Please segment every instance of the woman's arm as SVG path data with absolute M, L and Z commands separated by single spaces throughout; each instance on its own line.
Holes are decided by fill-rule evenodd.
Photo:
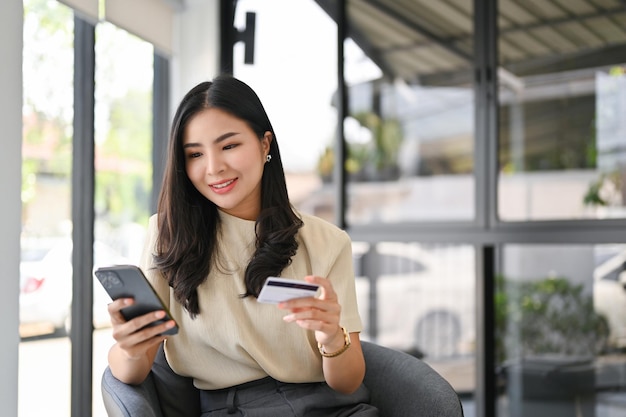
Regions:
M 144 381 L 150 371 L 159 346 L 167 338 L 160 333 L 174 326 L 173 320 L 154 326 L 145 327 L 149 324 L 164 317 L 166 313 L 162 310 L 143 315 L 129 321 L 125 320 L 120 311 L 124 307 L 132 304 L 133 300 L 128 298 L 115 300 L 108 307 L 113 329 L 113 337 L 116 341 L 109 351 L 108 360 L 112 374 L 121 381 L 128 384 L 138 384 Z
M 346 345 L 343 330 L 340 326 L 341 306 L 338 302 L 337 295 L 328 279 L 315 276 L 306 276 L 306 281 L 320 285 L 321 293 L 318 298 L 312 297 L 294 299 L 278 304 L 279 308 L 290 310 L 291 314 L 285 315 L 284 320 L 288 322 L 294 322 L 303 328 L 315 331 L 315 337 L 323 352 L 331 355 L 343 349 Z M 343 393 L 352 393 L 361 385 L 365 372 L 365 364 L 358 333 L 350 333 L 350 346 L 339 354 L 331 357 L 323 356 L 323 370 L 326 381 L 331 388 Z
M 358 333 L 349 333 L 350 345 L 345 351 L 334 357 L 323 357 L 323 370 L 326 382 L 330 386 L 337 391 L 348 394 L 354 392 L 361 384 L 363 380 L 365 372 L 365 364 Z M 339 347 L 330 347 L 327 345 L 323 345 L 324 352 L 331 354 L 344 348 L 345 343 L 343 332 L 340 328 L 340 343 L 335 346 Z

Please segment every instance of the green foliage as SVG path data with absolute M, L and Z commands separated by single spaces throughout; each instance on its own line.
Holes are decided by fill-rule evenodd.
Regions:
M 495 307 L 495 326 L 497 359 L 500 364 L 507 359 L 543 354 L 597 355 L 605 346 L 608 335 L 608 325 L 606 319 L 595 312 L 591 296 L 584 293 L 583 285 L 575 285 L 565 277 L 546 278 L 538 281 L 522 282 L 508 280 L 499 275 L 496 280 Z
M 615 192 L 622 189 L 622 178 L 620 170 L 614 170 L 616 171 L 600 174 L 597 180 L 591 182 L 583 198 L 583 204 L 590 206 L 611 206 L 611 197 L 615 197 Z
M 130 90 L 124 97 L 112 101 L 110 108 L 110 128 L 106 139 L 100 148 L 103 153 L 109 155 L 115 155 L 149 163 L 151 154 L 151 103 L 152 99 L 151 92 Z
M 37 179 L 36 170 L 36 162 L 31 160 L 26 160 L 22 162 L 22 177 L 21 198 L 23 206 L 25 206 L 31 201 L 35 198 L 36 192 L 36 183 Z
M 23 0 L 25 15 L 30 14 L 37 14 L 40 16 L 39 23 L 40 32 L 50 35 L 60 32 L 70 33 L 70 30 L 65 23 L 69 18 L 71 21 L 72 12 L 70 8 L 60 5 L 56 0 Z
M 65 180 L 69 187 L 72 167 L 72 132 L 73 102 L 72 86 L 73 52 L 73 15 L 71 9 L 55 0 L 24 0 L 24 127 L 23 140 L 24 148 L 22 198 L 24 205 L 45 206 L 45 202 L 37 201 L 37 179 L 44 175 Z M 152 137 L 151 122 L 152 112 L 150 83 L 135 85 L 128 70 L 120 70 L 119 52 L 137 39 L 110 24 L 108 32 L 100 30 L 105 23 L 98 23 L 96 46 L 98 54 L 97 83 L 99 109 L 109 112 L 106 136 L 96 147 L 97 159 L 104 162 L 96 173 L 96 213 L 112 225 L 131 221 L 145 223 L 149 214 L 150 193 L 152 184 L 151 155 Z M 152 47 L 143 45 L 143 41 L 137 41 L 146 53 L 128 65 L 136 68 L 141 64 L 146 70 L 139 75 L 145 78 L 150 75 Z
M 397 161 L 400 147 L 403 140 L 403 135 L 399 121 L 395 119 L 382 119 L 377 115 L 371 112 L 361 112 L 352 117 L 372 133 L 372 141 L 368 143 L 348 143 L 345 166 L 346 172 L 357 179 L 371 179 L 375 180 L 386 179 L 395 179 L 399 173 Z M 334 164 L 334 149 L 328 145 L 318 160 L 317 169 L 323 179 L 327 180 L 331 177 Z
M 603 198 L 601 197 L 600 193 L 603 183 L 603 179 L 598 179 L 600 180 L 593 181 L 589 186 L 583 198 L 583 202 L 585 205 L 596 206 L 607 206 L 608 202 Z
M 397 163 L 398 153 L 403 137 L 399 122 L 395 119 L 383 119 L 377 114 L 370 112 L 362 112 L 353 116 L 361 125 L 372 132 L 373 143 L 369 150 L 368 154 L 362 153 L 361 155 L 367 157 L 376 170 L 380 170 L 386 167 L 395 166 Z
M 151 155 L 151 102 L 152 98 L 150 92 L 129 90 L 125 96 L 119 99 L 112 101 L 110 109 L 110 127 L 106 138 L 97 150 L 103 158 L 115 161 L 115 167 L 110 168 L 105 167 L 97 172 L 96 182 L 95 206 L 99 217 L 106 220 L 109 224 L 117 225 L 130 221 L 145 224 L 150 213 L 149 203 L 152 184 Z

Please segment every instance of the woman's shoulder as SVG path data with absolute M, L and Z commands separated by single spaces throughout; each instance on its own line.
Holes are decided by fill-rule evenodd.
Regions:
M 339 239 L 339 241 L 350 240 L 350 239 L 346 231 L 340 228 L 336 225 L 324 219 L 310 214 L 297 212 L 303 222 L 303 225 L 300 232 L 303 238 L 323 239 L 322 242 L 331 242 L 333 241 L 328 239 Z

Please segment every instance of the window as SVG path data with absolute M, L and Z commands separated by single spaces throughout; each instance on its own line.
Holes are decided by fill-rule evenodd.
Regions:
M 345 122 L 345 133 L 348 150 L 346 169 L 349 178 L 347 220 L 351 226 L 362 225 L 435 221 L 470 221 L 474 219 L 474 106 L 472 25 L 473 15 L 471 3 L 446 2 L 420 7 L 389 1 L 383 8 L 364 2 L 348 2 L 347 15 L 348 41 L 345 46 L 345 63 L 344 76 L 348 85 L 348 116 Z
M 72 159 L 76 157 L 72 149 L 74 108 L 74 15 L 72 10 L 56 1 L 31 0 L 24 2 L 24 73 L 22 217 L 22 258 L 20 268 L 20 318 L 19 415 L 49 414 L 51 409 L 60 416 L 70 415 L 71 367 L 71 345 L 72 265 Z M 109 23 L 103 22 L 96 27 L 95 160 L 96 167 L 95 204 L 96 219 L 93 251 L 95 267 L 117 263 L 137 263 L 143 244 L 143 228 L 149 216 L 152 186 L 152 102 L 154 49 L 152 45 Z M 100 391 L 100 379 L 107 360 L 107 351 L 113 342 L 106 306 L 111 300 L 94 278 L 93 389 L 93 415 L 105 416 Z M 45 401 L 31 401 L 45 393 Z
M 380 242 L 369 244 L 362 242 L 354 242 L 353 248 L 356 276 L 356 283 L 360 314 L 365 326 L 360 338 L 404 351 L 423 359 L 443 375 L 459 393 L 470 394 L 474 391 L 475 344 L 476 340 L 475 323 L 475 250 L 469 245 L 436 245 L 411 242 Z
M 626 114 L 626 56 L 613 52 L 626 45 L 626 33 L 623 29 L 626 16 L 623 5 L 615 4 L 606 9 L 590 2 L 558 6 L 552 3 L 540 8 L 520 2 L 500 6 L 499 78 L 500 96 L 498 211 L 501 220 L 509 221 L 626 218 L 624 188 L 626 123 L 621 115 Z
M 502 263 L 496 290 L 496 343 L 498 366 L 498 415 L 609 415 L 624 411 L 615 400 L 624 388 L 624 381 L 614 376 L 621 374 L 626 360 L 623 349 L 626 345 L 626 292 L 623 284 L 626 247 L 622 245 L 511 245 L 502 247 Z
M 46 414 L 52 409 L 63 415 L 69 415 L 70 403 L 70 374 L 69 370 L 70 344 L 66 336 L 72 296 L 71 255 L 71 174 L 73 104 L 73 15 L 71 10 L 57 2 L 48 2 L 41 0 L 24 1 L 23 100 L 22 224 L 20 278 L 20 334 L 23 339 L 20 349 L 18 410 L 22 416 Z M 46 401 L 33 401 L 34 397 L 47 392 Z M 53 335 L 57 338 L 41 340 L 45 335 Z

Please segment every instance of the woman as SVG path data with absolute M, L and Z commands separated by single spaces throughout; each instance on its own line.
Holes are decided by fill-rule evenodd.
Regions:
M 368 393 L 362 384 L 365 368 L 359 337 L 362 325 L 357 309 L 350 239 L 346 233 L 333 225 L 315 217 L 297 213 L 289 202 L 279 148 L 269 119 L 258 97 L 248 85 L 230 76 L 220 76 L 212 81 L 199 84 L 184 97 L 174 117 L 167 164 L 157 214 L 150 219 L 149 233 L 141 266 L 180 327 L 178 335 L 166 337 L 159 335 L 175 324 L 171 321 L 149 327 L 145 325 L 164 317 L 164 311 L 148 314 L 126 322 L 119 311 L 133 299 L 118 299 L 109 305 L 115 343 L 109 352 L 109 365 L 114 375 L 123 382 L 134 384 L 142 382 L 149 372 L 160 344 L 164 343 L 169 364 L 176 373 L 194 378 L 195 385 L 201 390 L 202 416 L 217 416 L 225 413 L 256 416 L 347 415 L 376 416 L 378 412 L 367 403 Z M 276 305 L 259 303 L 256 299 L 265 280 L 270 276 L 298 279 L 321 286 L 318 296 L 294 299 Z

